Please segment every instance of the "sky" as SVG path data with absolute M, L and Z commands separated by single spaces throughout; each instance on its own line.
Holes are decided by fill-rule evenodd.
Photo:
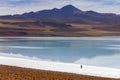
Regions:
M 66 5 L 70 5 L 69 4 L 73 5 L 78 8 L 84 11 L 91 10 L 92 10 L 103 13 L 113 13 L 120 14 L 120 0 L 0 0 L 0 15 L 18 14 L 25 13 L 25 12 L 36 11 L 34 12 L 45 9 L 60 8 Z

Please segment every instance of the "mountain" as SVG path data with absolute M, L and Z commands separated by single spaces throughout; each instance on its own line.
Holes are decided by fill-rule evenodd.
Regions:
M 90 22 L 89 23 L 93 22 L 106 23 L 115 23 L 113 22 L 118 23 L 120 22 L 120 16 L 115 14 L 109 13 L 100 13 L 93 11 L 83 11 L 77 8 L 72 5 L 67 5 L 59 9 L 55 8 L 50 10 L 44 10 L 35 12 L 31 12 L 17 15 L 13 15 L 12 17 L 12 15 L 2 16 L 0 18 L 27 18 L 42 19 L 60 19 L 70 21 L 82 23 L 86 23 Z
M 51 10 L 44 10 L 36 12 L 25 13 L 21 15 L 18 15 L 18 17 L 31 18 L 40 18 L 44 19 L 49 18 L 73 18 L 78 16 L 76 15 L 82 12 L 82 11 L 71 5 L 66 5 L 68 6 L 65 6 L 60 9 L 55 8 Z
M 52 9 L 48 10 L 42 10 L 42 11 L 23 13 L 25 14 L 10 15 L 0 16 L 0 25 L 1 23 L 0 30 L 0 36 L 36 36 L 34 37 L 39 36 L 44 37 L 42 36 L 49 37 L 53 36 L 75 37 L 87 37 L 109 36 L 120 36 L 120 15 L 118 15 L 110 13 L 99 13 L 91 10 L 89 11 L 83 11 L 78 8 L 77 8 L 72 5 L 67 5 L 59 9 L 57 8 Z

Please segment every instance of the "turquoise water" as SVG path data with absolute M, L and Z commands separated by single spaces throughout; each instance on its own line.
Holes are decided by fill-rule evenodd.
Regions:
M 82 63 L 88 64 L 89 63 L 90 65 L 88 58 L 89 59 L 91 60 L 97 57 L 99 57 L 98 58 L 102 56 L 103 58 L 101 58 L 100 62 L 104 61 L 102 60 L 105 56 L 106 57 L 105 59 L 110 56 L 110 57 L 113 56 L 117 55 L 119 56 L 120 43 L 120 39 L 118 38 L 115 39 L 111 38 L 11 38 L 13 39 L 8 38 L 4 39 L 5 38 L 1 38 L 0 41 L 0 52 L 10 54 L 10 53 L 17 54 L 22 54 L 23 56 L 36 57 L 42 59 L 44 59 L 56 61 L 69 62 L 71 63 L 75 62 L 79 62 L 79 60 L 83 60 L 84 61 Z M 117 59 L 115 58 L 113 58 L 114 63 L 115 62 L 119 60 L 120 60 L 120 57 L 117 57 Z M 114 66 L 118 68 L 119 68 L 120 64 L 118 64 Z M 108 62 L 109 64 L 107 65 L 112 66 L 109 62 Z M 97 65 L 93 63 L 95 62 L 92 63 L 90 64 Z M 112 58 L 110 58 L 111 60 L 109 61 L 112 61 Z M 88 60 L 87 63 L 86 63 L 86 59 L 87 60 Z M 104 66 L 103 63 L 102 66 Z

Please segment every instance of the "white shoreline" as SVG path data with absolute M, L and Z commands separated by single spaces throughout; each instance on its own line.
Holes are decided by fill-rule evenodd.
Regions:
M 9 40 L 15 39 L 19 39 L 23 40 L 21 39 L 25 40 L 23 39 L 28 40 L 120 40 L 120 37 L 0 37 L 0 39 L 4 39 L 2 41 L 5 39 L 6 40 L 10 39 Z
M 80 64 L 65 63 L 59 62 L 45 61 L 30 59 L 18 58 L 8 57 L 0 56 L 0 64 L 5 65 L 14 66 L 28 68 L 37 69 L 44 70 L 55 71 L 62 72 L 71 73 L 83 75 L 103 77 L 109 78 L 113 78 L 120 79 L 120 69 L 108 68 L 103 67 L 99 67 L 91 66 L 83 65 L 83 68 L 80 67 L 81 65 L 82 64 L 78 65 Z

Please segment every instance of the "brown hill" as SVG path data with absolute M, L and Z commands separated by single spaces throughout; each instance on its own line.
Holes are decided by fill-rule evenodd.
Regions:
M 68 36 L 66 37 L 90 37 L 107 36 L 118 36 L 116 35 L 120 36 L 120 24 L 110 24 L 96 23 L 98 22 L 94 23 L 88 23 L 90 24 L 83 23 L 85 24 L 81 23 L 77 23 L 71 20 L 71 22 L 69 22 L 62 20 L 45 20 L 29 19 L 0 19 L 0 36 L 4 37 L 7 36 L 20 36 L 29 37 L 27 36 L 33 37 L 31 36 L 36 37 L 45 37 L 43 36 L 48 37 L 46 36 L 52 37 L 57 36 L 61 37 L 60 36 L 64 37 Z
M 73 74 L 69 73 L 57 72 L 50 71 L 40 70 L 25 68 L 18 67 L 12 66 L 10 66 L 0 65 L 0 80 L 120 80 L 120 79 L 103 78 L 103 77 L 88 76 L 84 75 Z

